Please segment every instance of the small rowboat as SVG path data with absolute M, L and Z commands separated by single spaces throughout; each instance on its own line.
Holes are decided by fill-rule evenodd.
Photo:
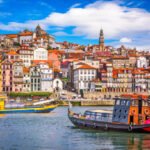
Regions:
M 0 114 L 4 114 L 19 113 L 48 113 L 55 109 L 57 106 L 58 105 L 46 105 L 42 106 L 36 106 L 38 107 L 30 106 L 22 108 L 9 108 L 0 110 Z
M 48 113 L 55 109 L 57 106 L 57 104 L 53 104 L 54 101 L 50 100 L 43 101 L 39 102 L 33 103 L 33 105 L 18 104 L 14 103 L 16 104 L 6 104 L 5 106 L 5 102 L 4 98 L 0 98 L 0 114 L 4 114 L 19 113 Z

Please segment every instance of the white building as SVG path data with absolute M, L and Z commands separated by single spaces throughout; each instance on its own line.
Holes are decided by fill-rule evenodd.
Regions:
M 41 74 L 40 67 L 37 65 L 34 66 L 34 65 L 30 67 L 30 71 L 31 83 L 31 91 L 41 91 Z
M 23 65 L 22 60 L 15 60 L 13 63 L 13 79 L 12 77 L 13 83 L 13 91 L 17 92 L 21 92 L 23 87 Z
M 52 83 L 53 85 L 53 69 L 49 67 L 49 65 L 45 63 L 43 63 L 39 64 L 39 65 L 41 72 L 41 91 L 45 91 L 52 92 L 53 90 Z
M 18 42 L 21 44 L 31 44 L 33 42 L 33 38 L 36 36 L 34 32 L 26 30 L 24 30 L 24 31 L 19 33 L 18 36 Z
M 23 63 L 25 67 L 27 67 L 31 66 L 31 62 L 33 59 L 33 50 L 30 48 L 26 46 L 22 46 L 21 49 L 18 50 L 18 52 L 21 60 L 22 58 L 23 62 Z
M 139 57 L 137 60 L 137 67 L 140 68 L 147 68 L 148 64 L 146 58 L 142 56 L 143 57 Z
M 36 48 L 38 49 L 34 50 L 34 60 L 48 60 L 48 51 L 46 49 L 42 48 Z
M 25 92 L 30 92 L 31 90 L 31 79 L 30 75 L 29 68 L 24 67 L 23 70 L 23 87 L 22 91 Z
M 80 67 L 74 69 L 73 74 L 73 78 L 74 88 L 77 90 L 83 89 L 84 90 L 89 90 L 91 85 L 90 86 L 90 82 L 96 78 L 97 74 L 97 70 L 96 68 L 86 64 L 83 64 L 85 65 L 81 65 Z

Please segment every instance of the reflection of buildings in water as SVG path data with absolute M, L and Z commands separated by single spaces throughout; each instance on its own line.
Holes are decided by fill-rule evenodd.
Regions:
M 107 144 L 107 148 L 108 148 L 108 144 L 110 148 L 116 150 L 114 149 L 129 150 L 150 150 L 150 135 L 142 134 L 139 133 L 135 134 L 131 133 L 127 133 L 119 132 L 121 133 L 115 132 L 116 133 L 110 132 L 108 134 L 104 134 L 106 135 L 101 137 L 101 138 L 106 139 L 100 143 L 103 143 L 103 145 Z M 106 140 L 107 142 L 104 141 Z
M 140 150 L 144 150 L 142 149 L 146 150 L 150 149 L 150 135 L 137 134 L 139 135 L 135 136 L 137 135 L 134 135 L 130 137 L 129 136 L 128 143 L 128 149 L 132 150 L 136 150 L 136 149 Z
M 3 118 L 5 115 L 6 114 L 0 114 L 0 118 Z
M 104 131 L 100 132 L 94 131 L 91 133 L 92 132 L 88 130 L 83 131 L 83 130 L 81 131 L 86 133 L 84 137 L 87 141 L 91 141 L 91 144 L 94 145 L 95 148 L 98 147 L 98 149 L 107 150 L 107 149 L 112 150 L 150 150 L 150 135 L 139 133 L 134 134 L 132 133 L 114 132 L 106 132 Z

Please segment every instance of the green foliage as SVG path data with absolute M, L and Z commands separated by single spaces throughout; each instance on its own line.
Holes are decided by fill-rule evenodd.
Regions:
M 69 81 L 69 79 L 65 77 L 61 79 L 62 81 L 67 82 Z
M 19 45 L 20 47 L 20 43 L 16 42 L 15 41 L 13 45 L 18 47 Z
M 52 47 L 48 45 L 47 48 L 47 50 L 52 50 Z
M 47 97 L 51 95 L 53 93 L 47 92 L 27 92 L 29 93 L 21 92 L 10 92 L 8 95 L 12 97 L 29 97 L 36 96 Z

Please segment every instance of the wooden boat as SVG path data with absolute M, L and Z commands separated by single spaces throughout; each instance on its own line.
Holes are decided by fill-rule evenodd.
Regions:
M 150 132 L 150 105 L 149 96 L 147 95 L 127 94 L 129 95 L 123 95 L 120 97 L 116 97 L 115 99 L 115 103 L 114 107 L 112 111 L 104 110 L 86 110 L 84 114 L 74 113 L 69 107 L 68 112 L 68 116 L 72 123 L 76 126 L 80 128 L 86 128 L 100 130 L 112 130 L 116 131 L 135 132 Z
M 46 113 L 50 112 L 56 108 L 57 106 L 57 104 L 47 103 L 43 101 L 43 102 L 32 103 L 34 104 L 32 105 L 28 105 L 16 104 L 11 106 L 10 104 L 8 108 L 8 105 L 5 105 L 5 99 L 4 97 L 0 97 L 0 114 L 5 114 L 20 113 Z

